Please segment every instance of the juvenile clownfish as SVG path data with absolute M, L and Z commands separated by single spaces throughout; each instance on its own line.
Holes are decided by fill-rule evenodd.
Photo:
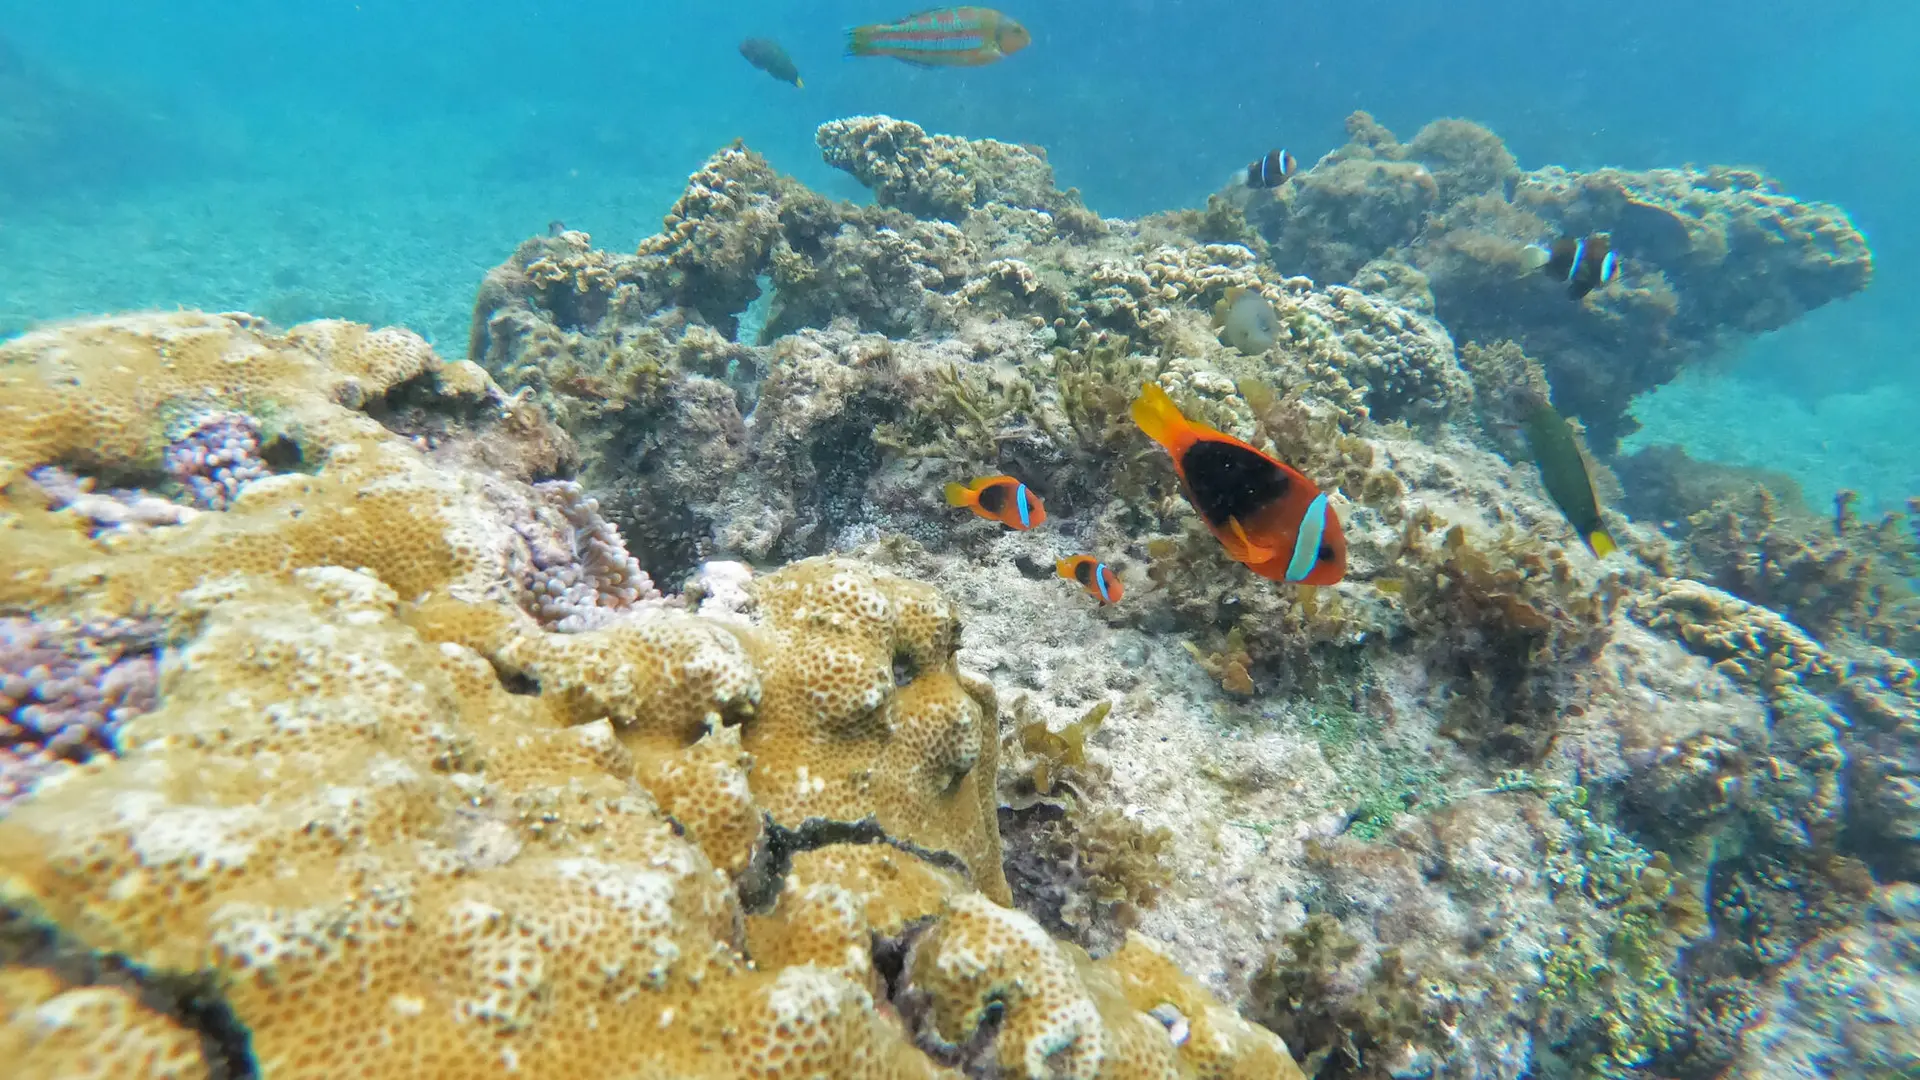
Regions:
M 1581 237 L 1564 236 L 1553 241 L 1550 246 L 1529 245 L 1526 251 L 1528 266 L 1539 269 L 1549 277 L 1564 282 L 1570 299 L 1580 300 L 1594 290 L 1615 280 L 1620 275 L 1621 263 L 1619 255 L 1611 249 L 1611 239 L 1608 233 L 1594 233 Z
M 1207 426 L 1188 420 L 1160 386 L 1148 382 L 1130 410 L 1137 425 L 1170 454 L 1185 496 L 1230 556 L 1262 576 L 1277 581 L 1320 586 L 1337 584 L 1345 575 L 1347 546 L 1340 521 L 1329 505 L 1329 497 L 1300 472 L 1243 442 Z
M 1015 530 L 1026 530 L 1045 523 L 1046 514 L 1042 500 L 1023 483 L 1011 476 L 1001 475 L 974 479 L 965 484 L 948 483 L 944 490 L 946 500 L 950 506 L 970 508 L 979 516 L 1000 522 Z
M 1527 420 L 1525 432 L 1547 492 L 1594 555 L 1603 558 L 1618 549 L 1601 518 L 1587 465 L 1568 423 L 1548 402 L 1536 403 Z
M 1295 175 L 1298 169 L 1298 160 L 1285 149 L 1273 149 L 1262 157 L 1248 164 L 1244 172 L 1243 182 L 1249 188 L 1271 189 L 1281 187 Z
M 1089 594 L 1104 605 L 1120 602 L 1124 594 L 1124 588 L 1120 579 L 1106 563 L 1088 555 L 1078 555 L 1059 560 L 1056 564 L 1057 573 L 1061 578 L 1075 581 L 1081 584 Z

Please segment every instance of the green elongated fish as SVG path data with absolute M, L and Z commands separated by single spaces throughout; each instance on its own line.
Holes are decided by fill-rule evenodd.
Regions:
M 1617 549 L 1601 518 L 1590 475 L 1571 428 L 1563 417 L 1547 402 L 1540 402 L 1528 417 L 1525 432 L 1547 492 L 1596 557 L 1604 557 Z
M 743 40 L 739 46 L 740 53 L 749 63 L 778 80 L 792 84 L 797 88 L 804 88 L 804 83 L 796 66 L 784 48 L 772 39 L 756 37 Z

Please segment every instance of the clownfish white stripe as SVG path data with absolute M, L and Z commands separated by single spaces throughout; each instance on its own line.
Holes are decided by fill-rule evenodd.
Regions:
M 1602 284 L 1610 282 L 1618 272 L 1618 254 L 1610 250 L 1603 260 L 1599 279 Z
M 1016 503 L 1019 517 L 1022 527 L 1031 527 L 1031 512 L 1027 486 L 1019 484 L 1016 491 Z
M 1322 543 L 1328 512 L 1328 493 L 1322 492 L 1316 496 L 1307 509 L 1300 524 L 1293 552 L 1286 571 L 1285 580 L 1295 583 L 1304 580 L 1314 569 Z
M 1108 603 L 1113 602 L 1108 581 L 1106 564 L 1102 563 L 1096 564 L 1093 573 L 1093 579 L 1103 602 Z
M 1571 283 L 1578 274 L 1586 252 L 1587 240 L 1584 236 L 1577 241 L 1575 252 L 1565 280 Z

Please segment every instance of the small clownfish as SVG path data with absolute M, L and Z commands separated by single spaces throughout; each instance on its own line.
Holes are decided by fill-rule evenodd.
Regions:
M 1046 513 L 1041 499 L 1019 480 L 1006 475 L 972 479 L 966 484 L 948 483 L 944 490 L 946 500 L 950 506 L 970 508 L 979 516 L 1000 522 L 1013 529 L 1024 530 L 1043 524 L 1046 520 Z
M 1566 284 L 1569 298 L 1578 301 L 1596 289 L 1616 279 L 1622 269 L 1619 255 L 1611 249 L 1611 239 L 1608 233 L 1593 233 L 1582 237 L 1563 236 L 1553 241 L 1550 246 L 1529 245 L 1526 252 L 1527 263 L 1550 277 Z
M 1124 587 L 1120 579 L 1106 563 L 1088 555 L 1079 555 L 1059 560 L 1055 565 L 1059 577 L 1079 582 L 1090 595 L 1104 605 L 1120 602 L 1124 594 Z
M 1277 581 L 1318 586 L 1337 584 L 1346 574 L 1347 546 L 1340 521 L 1329 505 L 1329 496 L 1298 471 L 1243 442 L 1207 426 L 1188 420 L 1160 386 L 1148 382 L 1130 410 L 1137 425 L 1170 454 L 1185 496 L 1230 556 L 1261 576 Z
M 1244 182 L 1247 187 L 1265 189 L 1278 188 L 1288 182 L 1298 171 L 1298 160 L 1285 149 L 1273 149 L 1259 159 L 1248 164 L 1244 174 Z

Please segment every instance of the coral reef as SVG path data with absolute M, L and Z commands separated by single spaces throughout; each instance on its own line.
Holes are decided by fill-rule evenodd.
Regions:
M 1231 1014 L 1139 938 L 1097 962 L 1008 907 L 996 821 L 996 694 L 957 668 L 958 616 L 937 590 L 842 559 L 813 560 L 747 580 L 721 568 L 703 576 L 715 619 L 654 600 L 636 563 L 577 486 L 475 464 L 541 461 L 552 435 L 468 364 L 444 364 L 412 336 L 329 322 L 276 333 L 244 317 L 181 313 L 75 323 L 0 347 L 8 421 L 0 438 L 8 610 L 7 662 L 28 674 L 9 714 L 72 744 L 112 724 L 112 755 L 37 780 L 0 818 L 0 976 L 8 1020 L 0 1039 L 49 1075 L 400 1075 L 429 1060 L 442 1075 L 604 1073 L 689 1076 L 942 1076 L 997 1066 L 1006 1077 L 1292 1076 L 1280 1040 Z M 287 445 L 284 470 L 236 486 L 229 501 L 180 524 L 100 537 L 26 477 L 49 464 L 164 487 L 174 421 L 216 398 L 247 403 L 245 428 Z M 490 402 L 472 428 L 425 439 L 375 418 L 463 411 Z
M 1349 141 L 1273 194 L 1253 194 L 1241 211 L 1266 242 L 1266 255 L 1282 273 L 1304 273 L 1320 281 L 1349 281 L 1370 291 L 1404 290 L 1399 278 L 1364 269 L 1385 260 L 1417 268 L 1434 310 L 1457 340 L 1487 347 L 1511 340 L 1544 365 L 1560 409 L 1583 420 L 1595 445 L 1606 451 L 1636 426 L 1626 410 L 1633 396 L 1669 380 L 1686 364 L 1716 352 L 1733 336 L 1777 329 L 1805 312 L 1867 287 L 1873 264 L 1865 239 L 1838 207 L 1794 199 L 1763 173 L 1730 167 L 1572 172 L 1554 166 L 1523 172 L 1493 132 L 1459 119 L 1435 120 L 1404 144 L 1364 112 L 1348 120 Z M 1606 231 L 1625 260 L 1620 281 L 1576 304 L 1522 262 L 1525 244 Z
M 914 463 L 936 456 L 984 470 L 1014 467 L 1049 498 L 1103 499 L 1105 476 L 1126 465 L 1107 453 L 1139 379 L 1163 364 L 1197 363 L 1226 382 L 1253 375 L 1341 401 L 1342 416 L 1428 423 L 1462 413 L 1474 394 L 1446 332 L 1429 316 L 1350 289 L 1267 277 L 1244 247 L 1201 244 L 1159 229 L 1091 229 L 1073 197 L 1055 192 L 1042 160 L 1023 149 L 930 136 L 898 121 L 871 117 L 824 126 L 822 146 L 877 186 L 883 206 L 860 207 L 828 201 L 777 175 L 753 152 L 734 146 L 709 159 L 656 234 L 632 256 L 599 251 L 580 232 L 532 239 L 486 279 L 476 303 L 469 353 L 511 392 L 529 391 L 587 450 L 581 482 L 598 496 L 643 563 L 663 574 L 685 572 L 716 554 L 788 559 L 823 553 L 851 535 L 907 531 L 924 513 Z M 1213 336 L 1211 307 L 1237 286 L 1272 303 L 1284 340 L 1272 356 L 1240 357 Z M 738 316 L 764 289 L 773 294 L 757 341 L 735 340 Z
M 861 116 L 828 122 L 819 128 L 815 138 L 827 163 L 852 175 L 873 192 L 881 205 L 896 207 L 916 217 L 962 222 L 970 210 L 996 203 L 1009 208 L 1044 212 L 1074 229 L 1098 228 L 1099 219 L 1086 211 L 1075 191 L 1059 192 L 1042 149 L 928 133 L 916 124 L 884 116 Z
M 1904 1048 L 1832 1015 L 1872 963 L 1902 955 L 1920 856 L 1920 675 L 1913 663 L 1914 516 L 1813 515 L 1766 481 L 1652 456 L 1625 463 L 1635 497 L 1595 470 L 1618 553 L 1595 558 L 1551 501 L 1511 427 L 1550 397 L 1604 454 L 1625 426 L 1624 402 L 1731 335 L 1777 325 L 1865 283 L 1871 259 L 1843 215 L 1735 170 L 1524 172 L 1489 131 L 1449 119 L 1404 143 L 1360 113 L 1348 144 L 1276 191 L 1224 191 L 1203 210 L 1103 221 L 1057 187 L 1043 152 L 867 115 L 822 126 L 821 154 L 874 190 L 875 206 L 824 199 L 736 143 L 702 165 L 655 234 L 621 254 L 565 228 L 525 242 L 481 284 L 465 361 L 446 362 L 408 332 L 179 311 L 51 326 L 0 347 L 0 914 L 0 1045 L 54 1076 L 87 1067 L 145 1075 L 364 1073 L 1053 1077 L 1708 1077 L 1777 1060 L 1899 1072 Z M 1327 493 L 1349 542 L 1347 579 L 1318 589 L 1254 580 L 1205 529 L 1127 408 L 1148 381 L 1197 418 L 1292 463 Z M 1521 246 L 1563 229 L 1613 231 L 1627 272 L 1578 304 L 1524 269 Z M 1048 501 L 1045 527 L 1013 532 L 944 505 L 944 482 L 1008 471 Z M 1123 603 L 1096 607 L 1052 569 L 1071 553 L 1097 553 L 1128 585 Z
M 1830 517 L 1810 511 L 1797 484 L 1782 475 L 1694 461 L 1676 447 L 1652 447 L 1622 461 L 1623 478 L 1634 480 L 1633 508 L 1667 523 L 1665 531 L 1683 545 L 1664 568 L 1668 573 L 1683 573 L 1769 608 L 1824 639 L 1845 634 L 1911 655 L 1920 650 L 1920 597 L 1912 583 L 1920 577 L 1920 499 L 1903 511 L 1887 511 L 1876 522 L 1861 519 L 1853 491 L 1837 492 Z
M 1755 1001 L 1743 1049 L 1729 1074 L 1754 1080 L 1813 1075 L 1892 1077 L 1914 1074 L 1920 1067 L 1920 988 L 1914 985 L 1913 958 L 1920 945 L 1920 904 L 1913 884 L 1897 884 L 1882 890 L 1874 900 L 1871 919 L 1861 926 L 1839 929 L 1804 948 L 1763 999 Z

